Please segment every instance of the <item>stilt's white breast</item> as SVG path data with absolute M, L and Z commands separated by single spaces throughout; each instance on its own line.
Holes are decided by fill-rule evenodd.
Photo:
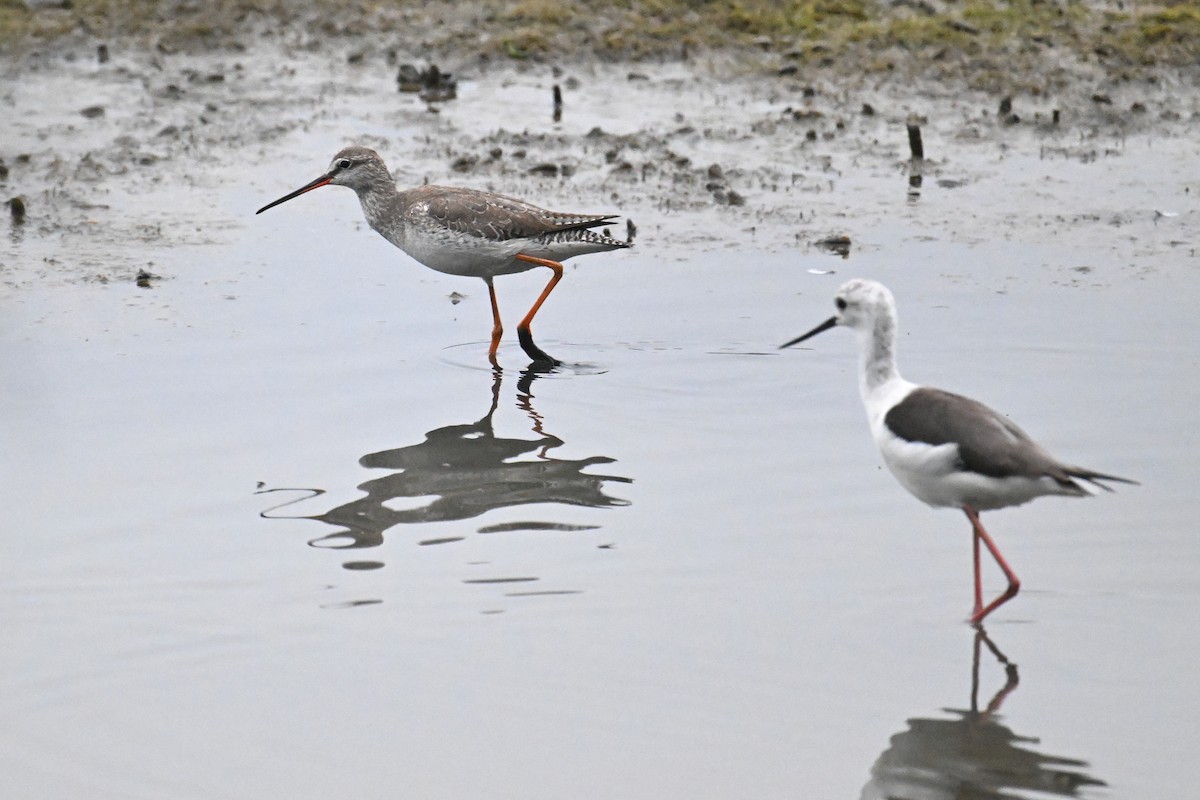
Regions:
M 872 437 L 885 463 L 901 485 L 923 502 L 933 506 L 961 506 L 952 487 L 946 482 L 957 472 L 958 449 L 956 444 L 933 445 L 921 442 L 909 442 L 896 435 L 886 424 L 886 414 L 919 387 L 897 376 L 869 391 L 863 398 Z

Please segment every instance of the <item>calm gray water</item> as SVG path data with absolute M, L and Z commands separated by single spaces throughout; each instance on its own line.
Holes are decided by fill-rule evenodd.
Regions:
M 361 225 L 349 192 L 325 190 L 254 219 L 251 212 L 282 192 L 315 176 L 329 155 L 300 139 L 240 185 L 226 168 L 209 179 L 213 218 L 225 220 L 214 242 L 128 246 L 164 278 L 148 290 L 129 282 L 45 281 L 6 289 L 0 298 L 0 448 L 6 453 L 0 542 L 0 793 L 7 798 L 1190 797 L 1196 788 L 1194 443 L 1200 328 L 1193 214 L 1173 154 L 1141 166 L 1046 165 L 1060 193 L 1040 199 L 1023 184 L 1044 178 L 1017 170 L 1008 186 L 1000 159 L 980 188 L 906 198 L 902 174 L 843 260 L 808 247 L 758 247 L 750 234 L 710 244 L 677 238 L 646 214 L 631 252 L 579 258 L 538 318 L 534 333 L 548 351 L 573 363 L 548 375 L 525 372 L 527 360 L 511 340 L 502 348 L 500 376 L 486 367 L 490 321 L 482 282 L 436 275 L 413 264 Z M 1055 454 L 1143 485 L 1089 500 L 1047 499 L 984 517 L 1025 586 L 988 624 L 986 641 L 962 621 L 970 610 L 970 530 L 961 514 L 924 508 L 893 481 L 875 454 L 856 392 L 853 338 L 835 330 L 799 350 L 775 347 L 830 315 L 833 290 L 848 276 L 884 280 L 898 296 L 906 377 L 970 394 L 1010 414 Z M 1025 237 L 995 212 L 1010 197 L 1081 202 L 1098 220 L 1059 240 L 1051 230 Z M 544 280 L 538 273 L 497 281 L 503 310 L 515 320 Z M 42 259 L 56 247 L 31 231 L 4 242 L 8 264 Z M 1120 178 L 1134 187 L 1129 229 L 1115 230 L 1104 188 Z M 1154 227 L 1155 192 L 1184 215 Z M 170 196 L 112 198 L 141 210 Z M 87 263 L 70 238 L 55 257 Z

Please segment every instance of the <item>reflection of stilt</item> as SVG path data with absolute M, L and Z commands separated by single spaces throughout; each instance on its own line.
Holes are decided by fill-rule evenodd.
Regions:
M 970 712 L 983 721 L 998 711 L 1007 696 L 1015 690 L 1019 683 L 1018 666 L 1009 660 L 990 639 L 982 625 L 977 623 L 974 636 L 971 699 Z M 1005 670 L 1007 680 L 1005 685 L 996 693 L 981 714 L 978 710 L 978 696 L 980 669 L 981 645 L 985 645 Z
M 970 710 L 942 709 L 953 717 L 908 719 L 906 729 L 892 736 L 888 746 L 871 769 L 872 776 L 860 795 L 865 800 L 1011 800 L 1019 795 L 1013 792 L 1035 791 L 1054 796 L 1077 797 L 1082 787 L 1106 785 L 1082 771 L 1087 765 L 1084 761 L 1041 753 L 1032 748 L 1039 743 L 1035 737 L 1021 736 L 1000 722 L 999 708 L 1019 684 L 1018 667 L 993 643 L 981 625 L 976 625 L 973 643 Z M 985 647 L 1003 668 L 1007 679 L 981 711 L 979 703 L 983 653 Z

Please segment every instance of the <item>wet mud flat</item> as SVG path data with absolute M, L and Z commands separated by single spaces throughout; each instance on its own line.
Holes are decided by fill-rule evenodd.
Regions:
M 0 223 L 0 333 L 6 506 L 14 534 L 0 540 L 0 604 L 11 645 L 0 651 L 0 784 L 17 797 L 320 797 L 400 792 L 423 797 L 666 797 L 897 796 L 961 785 L 985 796 L 1182 797 L 1196 743 L 1189 612 L 1199 597 L 1191 488 L 1199 478 L 1190 440 L 1200 331 L 1188 300 L 1197 296 L 1197 90 L 1187 71 L 1167 67 L 1126 77 L 1065 57 L 1050 81 L 1024 71 L 1008 86 L 921 70 L 861 69 L 795 59 L 781 46 L 618 61 L 600 57 L 498 59 L 447 47 L 421 53 L 386 33 L 330 37 L 293 29 L 219 48 L 70 38 L 9 53 L 3 63 L 0 199 L 22 198 Z M 899 298 L 905 375 L 976 396 L 1009 413 L 1054 452 L 1143 482 L 1110 498 L 1042 501 L 985 517 L 1025 587 L 982 632 L 968 628 L 969 543 L 960 515 L 936 514 L 908 497 L 881 468 L 862 420 L 848 336 L 780 355 L 776 346 L 828 316 L 835 286 L 856 274 L 884 280 Z M 321 173 L 336 150 L 353 142 L 378 149 L 402 186 L 433 182 L 491 188 L 559 209 L 622 214 L 610 234 L 634 240 L 631 250 L 577 259 L 537 320 L 539 342 L 569 365 L 540 372 L 506 339 L 499 373 L 487 367 L 488 296 L 481 282 L 434 275 L 369 231 L 350 192 L 324 188 L 256 218 L 253 210 Z M 535 274 L 496 281 L 503 310 L 519 315 L 545 282 Z
M 227 240 L 225 232 L 253 222 L 230 202 L 212 203 L 213 193 L 252 190 L 268 194 L 321 169 L 335 150 L 352 141 L 379 149 L 402 184 L 451 181 L 569 205 L 617 208 L 663 245 L 786 247 L 872 247 L 867 231 L 896 216 L 896 197 L 943 209 L 970 209 L 972 222 L 922 209 L 929 235 L 1053 237 L 1106 235 L 1115 248 L 1130 240 L 1128 225 L 1156 226 L 1180 210 L 1124 196 L 1119 186 L 1099 199 L 1090 182 L 1050 187 L 1043 173 L 1057 169 L 1099 175 L 1111 161 L 1136 162 L 1150 176 L 1183 153 L 1200 107 L 1187 67 L 1116 69 L 1048 48 L 1032 66 L 1015 57 L 1012 74 L 971 89 L 973 73 L 995 73 L 996 58 L 948 57 L 902 61 L 893 53 L 846 63 L 799 62 L 786 47 L 707 51 L 636 63 L 594 58 L 519 60 L 445 46 L 431 54 L 404 48 L 420 35 L 329 36 L 299 28 L 214 47 L 146 45 L 155 40 L 73 37 L 10 48 L 4 66 L 9 124 L 2 154 L 10 236 L 4 263 L 8 285 L 39 278 L 125 280 L 147 267 L 134 252 Z M 89 256 L 45 262 L 39 246 L 77 241 Z M 420 76 L 431 69 L 445 74 L 447 91 L 430 90 Z M 920 133 L 920 160 L 907 134 Z

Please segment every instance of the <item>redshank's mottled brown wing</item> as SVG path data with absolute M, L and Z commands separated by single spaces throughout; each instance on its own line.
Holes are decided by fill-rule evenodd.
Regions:
M 452 231 L 474 235 L 497 241 L 504 241 L 516 238 L 531 238 L 560 231 L 588 229 L 609 223 L 615 219 L 615 215 L 594 215 L 553 212 L 518 199 L 490 192 L 459 187 L 423 186 L 403 192 L 408 217 L 413 224 L 426 225 L 431 221 Z

